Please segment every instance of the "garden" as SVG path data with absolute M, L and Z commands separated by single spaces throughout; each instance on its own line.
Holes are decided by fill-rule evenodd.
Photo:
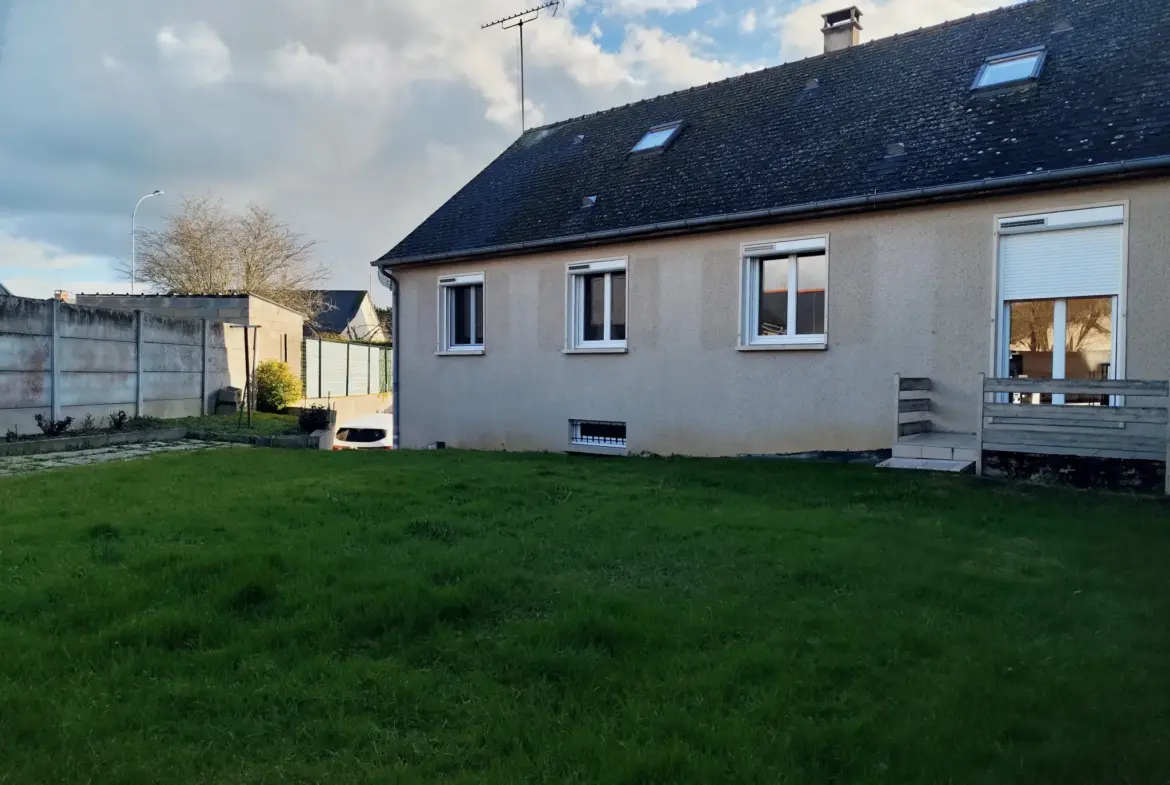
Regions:
M 1152 783 L 1170 780 L 1170 514 L 1162 500 L 983 482 L 968 478 L 783 461 L 608 459 L 447 451 L 380 453 L 223 449 L 0 480 L 0 781 L 71 783 L 704 783 L 1062 783 Z

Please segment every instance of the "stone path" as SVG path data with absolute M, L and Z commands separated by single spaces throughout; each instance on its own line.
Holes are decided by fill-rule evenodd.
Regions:
M 55 469 L 144 458 L 156 454 L 198 451 L 237 445 L 191 440 L 149 442 L 114 446 L 97 449 L 36 455 L 0 457 L 0 477 L 27 474 Z

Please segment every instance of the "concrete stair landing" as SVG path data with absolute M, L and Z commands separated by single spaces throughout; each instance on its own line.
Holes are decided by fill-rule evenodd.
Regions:
M 891 459 L 878 465 L 882 468 L 888 468 L 935 471 L 958 473 L 972 471 L 978 456 L 975 434 L 945 432 L 928 432 L 903 437 L 893 446 Z

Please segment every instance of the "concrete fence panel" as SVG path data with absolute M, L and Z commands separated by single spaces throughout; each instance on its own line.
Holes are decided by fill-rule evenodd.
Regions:
M 89 416 L 97 420 L 118 411 L 160 417 L 199 416 L 210 409 L 216 390 L 233 384 L 243 386 L 243 331 L 226 331 L 223 325 L 199 318 L 183 319 L 17 298 L 0 298 L 0 430 L 14 429 L 23 434 L 36 432 L 35 415 L 61 419 L 72 416 L 78 423 Z
M 137 382 L 135 373 L 112 373 L 92 371 L 92 372 L 60 373 L 60 391 L 57 397 L 58 406 L 65 407 L 100 405 L 108 403 L 131 403 L 135 401 Z
M 60 372 L 65 373 L 76 372 L 83 373 L 98 370 L 107 372 L 132 374 L 137 372 L 137 353 L 136 344 L 132 342 L 84 339 L 80 338 L 59 338 L 57 346 L 57 356 L 60 361 Z
M 8 334 L 0 333 L 0 372 L 51 372 L 51 336 Z M 0 376 L 0 389 L 5 383 L 5 378 Z
M 81 339 L 90 341 L 136 342 L 136 324 L 134 315 L 118 311 L 77 306 L 57 301 L 57 309 L 58 338 L 67 339 Z M 47 301 L 51 313 L 53 301 Z

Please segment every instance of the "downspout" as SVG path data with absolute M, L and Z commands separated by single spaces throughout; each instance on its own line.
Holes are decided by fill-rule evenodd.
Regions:
M 400 424 L 399 341 L 400 332 L 399 313 L 399 298 L 400 285 L 397 279 L 383 267 L 378 267 L 378 281 L 392 293 L 391 358 L 392 367 L 391 372 L 392 417 L 393 427 L 393 446 L 396 450 L 400 448 Z

